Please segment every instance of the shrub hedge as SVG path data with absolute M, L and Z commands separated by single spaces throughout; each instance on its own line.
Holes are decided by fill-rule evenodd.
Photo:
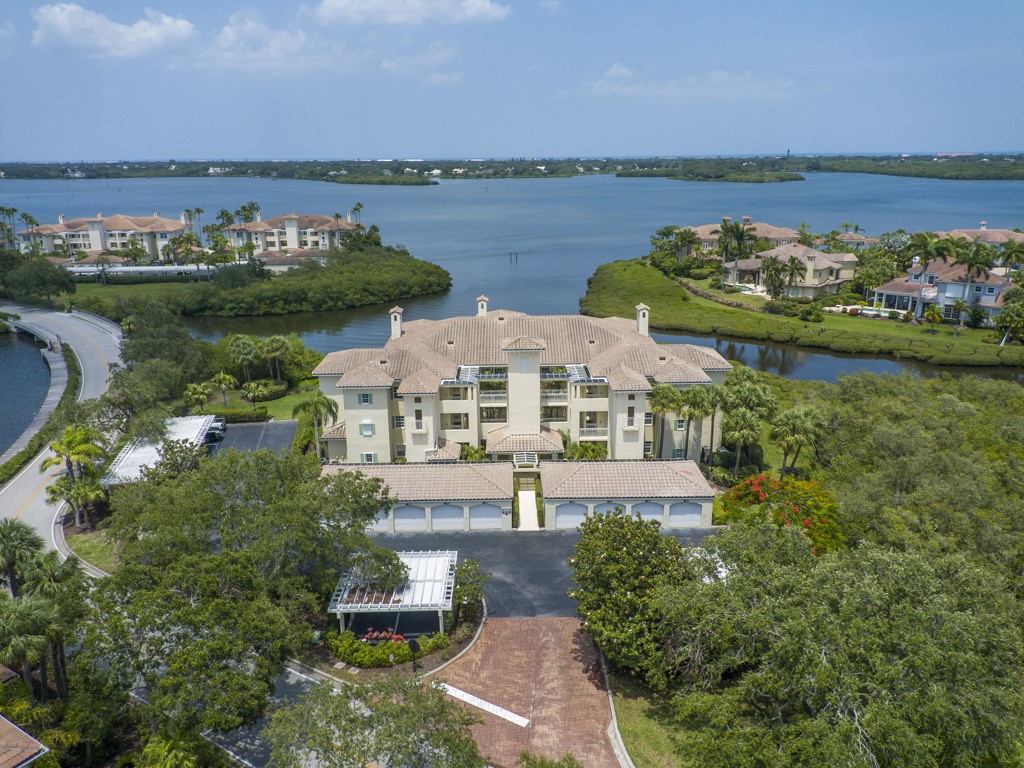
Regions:
M 376 668 L 389 667 L 412 661 L 412 652 L 406 642 L 394 641 L 371 644 L 364 641 L 351 632 L 339 633 L 332 631 L 327 633 L 326 644 L 333 654 L 341 661 L 362 668 Z M 427 639 L 418 639 L 420 651 L 416 658 L 421 658 L 451 645 L 449 637 L 441 633 L 437 633 Z
M 251 382 L 261 386 L 265 389 L 264 394 L 256 398 L 257 402 L 266 402 L 276 400 L 285 396 L 288 392 L 288 385 L 284 382 L 279 382 L 269 379 L 261 379 Z
M 254 409 L 250 408 L 233 408 L 215 407 L 207 408 L 207 413 L 223 418 L 226 423 L 240 423 L 263 422 L 268 420 L 268 411 L 265 406 L 261 406 Z

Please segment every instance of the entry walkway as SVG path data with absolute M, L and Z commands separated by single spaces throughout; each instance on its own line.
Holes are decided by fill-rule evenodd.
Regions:
M 597 651 L 592 641 L 582 632 L 578 618 L 550 618 L 546 619 L 489 619 L 474 649 L 438 674 L 438 680 L 494 707 L 490 708 L 466 704 L 485 721 L 471 728 L 478 743 L 494 764 L 511 768 L 523 750 L 556 760 L 570 750 L 587 768 L 619 768 L 620 764 L 608 736 L 611 710 Z
M 539 531 L 539 529 L 535 492 L 532 485 L 528 490 L 518 490 L 519 526 L 518 530 L 523 531 Z

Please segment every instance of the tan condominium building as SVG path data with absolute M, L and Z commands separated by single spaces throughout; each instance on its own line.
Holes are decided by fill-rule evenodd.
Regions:
M 354 463 L 408 462 L 458 460 L 462 446 L 482 447 L 491 460 L 512 460 L 518 465 L 535 465 L 539 460 L 564 458 L 563 432 L 573 443 L 596 442 L 606 447 L 608 459 L 694 458 L 719 446 L 721 418 L 685 420 L 651 412 L 647 399 L 656 383 L 682 388 L 720 384 L 732 366 L 712 348 L 686 344 L 659 344 L 649 336 L 649 307 L 637 305 L 635 320 L 571 315 L 533 316 L 510 310 L 488 310 L 488 297 L 479 296 L 475 316 L 405 322 L 401 307 L 390 309 L 391 338 L 383 347 L 354 349 L 329 353 L 314 371 L 322 392 L 339 403 L 339 420 L 325 432 L 330 460 Z
M 95 217 L 67 219 L 63 214 L 59 216 L 56 224 L 42 224 L 17 232 L 18 247 L 23 254 L 37 250 L 42 253 L 66 252 L 72 255 L 123 250 L 135 245 L 144 247 L 150 261 L 159 260 L 164 246 L 173 238 L 182 235 L 189 227 L 184 212 L 176 219 L 161 217 L 158 211 L 149 216 L 137 216 L 118 214 L 106 217 L 100 212 Z
M 251 242 L 253 252 L 303 250 L 325 250 L 341 246 L 343 234 L 356 229 L 358 225 L 351 220 L 351 215 L 299 214 L 293 211 L 289 214 L 276 216 L 264 220 L 258 212 L 255 221 L 235 223 L 224 228 L 224 234 L 230 245 L 237 252 Z

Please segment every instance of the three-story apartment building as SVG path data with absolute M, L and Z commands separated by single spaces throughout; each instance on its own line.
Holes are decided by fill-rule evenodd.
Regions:
M 391 337 L 384 347 L 345 350 L 328 354 L 315 370 L 323 393 L 339 402 L 339 422 L 325 432 L 330 460 L 361 463 L 456 460 L 463 445 L 482 447 L 491 459 L 533 464 L 542 459 L 562 459 L 564 432 L 572 442 L 597 442 L 607 447 L 609 459 L 692 458 L 719 445 L 720 434 L 710 434 L 710 418 L 687 424 L 683 420 L 651 414 L 647 399 L 655 384 L 664 383 L 680 388 L 721 383 L 731 366 L 713 349 L 697 345 L 656 343 L 648 334 L 650 308 L 640 303 L 635 320 L 568 315 L 534 316 L 507 310 L 488 310 L 488 297 L 479 296 L 476 316 L 405 322 L 401 307 L 390 309 Z

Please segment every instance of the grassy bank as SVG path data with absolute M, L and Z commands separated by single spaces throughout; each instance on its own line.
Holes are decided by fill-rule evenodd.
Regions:
M 651 306 L 651 328 L 774 342 L 855 354 L 885 354 L 900 358 L 912 358 L 939 365 L 984 366 L 1024 366 L 1024 346 L 1002 346 L 984 342 L 993 335 L 990 331 L 967 329 L 955 336 L 951 326 L 942 326 L 934 335 L 929 329 L 896 321 L 826 313 L 824 323 L 807 323 L 795 318 L 731 308 L 691 294 L 654 268 L 635 260 L 614 262 L 600 266 L 588 282 L 587 294 L 580 301 L 581 312 L 586 315 L 635 317 L 635 304 L 643 302 Z
M 674 720 L 670 702 L 665 698 L 660 697 L 634 679 L 620 673 L 611 673 L 610 680 L 619 731 L 630 757 L 637 768 L 683 768 L 692 764 L 681 759 L 679 752 L 685 741 L 686 733 Z
M 118 566 L 115 551 L 115 545 L 107 536 L 105 531 L 93 531 L 79 534 L 70 533 L 67 536 L 67 543 L 72 550 L 80 559 L 97 567 L 109 573 L 113 573 Z

